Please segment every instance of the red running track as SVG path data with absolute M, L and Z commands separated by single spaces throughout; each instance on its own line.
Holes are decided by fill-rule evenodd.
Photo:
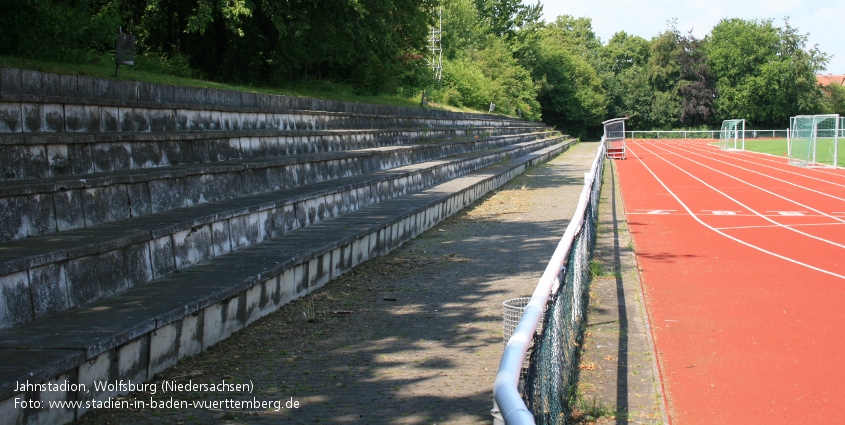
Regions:
M 845 423 L 845 170 L 807 170 L 787 165 L 784 158 L 746 152 L 723 152 L 701 140 L 629 140 L 627 160 L 615 161 L 639 266 L 670 419 L 674 425 L 701 424 L 798 424 Z

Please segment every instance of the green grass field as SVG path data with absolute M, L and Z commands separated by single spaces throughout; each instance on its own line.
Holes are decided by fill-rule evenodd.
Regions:
M 783 137 L 778 139 L 746 139 L 745 144 L 745 150 L 769 154 L 783 157 L 787 157 L 788 147 L 788 141 Z M 823 164 L 832 164 L 833 148 L 833 138 L 820 138 L 818 141 L 818 147 L 816 153 L 816 162 Z M 838 162 L 838 166 L 845 167 L 845 144 L 841 139 L 837 150 Z
M 786 157 L 788 152 L 788 142 L 786 138 L 778 138 L 774 139 L 767 139 L 745 140 L 745 150 Z

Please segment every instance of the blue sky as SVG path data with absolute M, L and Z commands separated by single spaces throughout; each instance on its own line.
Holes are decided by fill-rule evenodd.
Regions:
M 756 0 L 598 0 L 544 0 L 544 19 L 551 22 L 559 15 L 567 14 L 579 17 L 591 17 L 594 31 L 605 43 L 615 32 L 622 31 L 649 39 L 666 29 L 666 21 L 677 17 L 677 27 L 682 33 L 691 30 L 698 37 L 702 37 L 723 18 L 741 18 L 745 19 L 772 18 L 780 26 L 784 17 L 788 16 L 791 25 L 803 33 L 809 33 L 808 45 L 818 44 L 821 51 L 834 56 L 827 66 L 827 72 L 835 74 L 845 74 L 845 0 L 780 0 L 776 1 Z M 537 0 L 525 0 L 525 4 L 534 4 Z

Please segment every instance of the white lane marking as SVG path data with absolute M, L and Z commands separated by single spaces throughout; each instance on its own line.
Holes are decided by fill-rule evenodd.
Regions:
M 816 213 L 835 220 L 845 222 L 845 221 L 837 217 L 830 215 L 806 205 L 758 186 L 752 184 L 737 177 L 711 167 L 694 160 L 686 157 L 681 157 L 687 160 L 694 163 L 735 180 L 746 185 L 782 199 L 799 206 L 810 210 Z M 719 191 L 676 165 L 671 163 L 665 159 L 660 158 L 671 164 L 680 170 L 714 190 Z M 783 182 L 790 183 L 779 179 L 736 166 L 733 166 L 753 173 L 762 175 Z M 844 201 L 845 199 L 839 198 L 819 192 L 798 185 L 794 185 L 800 188 L 826 195 Z M 661 156 L 644 147 L 642 147 L 659 158 Z M 728 165 L 732 165 L 721 161 L 713 159 L 713 160 Z M 704 156 L 703 155 L 692 153 L 694 155 Z M 753 213 L 758 214 L 757 212 L 752 210 Z M 774 223 L 773 219 L 769 221 Z M 664 147 L 660 149 L 666 150 Z M 761 218 L 764 215 L 760 214 Z M 726 194 L 719 192 L 726 196 Z
M 776 213 L 781 216 L 805 216 L 805 211 L 766 211 L 768 212 L 772 212 Z
M 716 151 L 704 150 L 700 148 L 695 148 L 698 152 L 715 153 L 722 157 L 733 158 L 739 161 L 748 163 L 762 167 L 771 169 L 785 173 L 791 174 L 822 182 L 832 185 L 845 188 L 845 185 L 827 180 L 776 167 L 771 166 L 752 161 L 736 158 L 733 156 L 720 153 L 722 151 Z M 751 172 L 760 174 L 785 183 L 794 185 L 796 184 L 781 180 L 774 177 L 741 167 L 740 166 L 716 159 L 706 155 L 699 153 L 688 151 L 689 153 L 700 156 L 738 168 Z M 839 174 L 827 173 L 836 176 L 840 176 Z
M 803 232 L 799 230 L 788 227 L 760 213 L 702 180 L 694 175 L 645 147 L 638 144 L 641 147 L 663 161 L 698 181 L 712 190 L 718 193 L 761 218 L 783 228 L 820 241 L 845 249 L 845 245 Z M 699 163 L 688 158 L 684 158 L 691 162 L 695 163 L 718 173 L 735 179 L 747 185 L 781 198 L 800 206 L 811 210 L 815 212 L 838 221 L 845 222 L 840 218 L 828 215 L 804 205 L 750 184 L 728 174 Z
M 713 216 L 714 215 L 729 215 L 731 216 L 738 215 L 736 214 L 742 211 L 736 211 L 716 210 L 701 210 L 704 212 L 711 212 Z
M 759 225 L 757 226 L 748 226 L 726 227 L 719 227 L 716 229 L 723 230 L 745 229 L 762 228 L 777 228 L 782 226 L 768 225 Z M 806 223 L 804 224 L 785 225 L 788 227 L 811 226 L 840 226 L 845 225 L 845 223 Z
M 661 179 L 642 161 L 640 162 L 652 175 L 660 184 L 697 222 L 715 232 L 727 238 L 756 250 L 798 265 L 826 274 L 845 280 L 845 276 L 829 271 L 810 265 L 788 257 L 775 253 L 749 243 L 727 234 L 705 223 L 688 208 L 675 193 L 671 191 Z M 638 156 L 630 147 L 629 149 L 633 155 Z

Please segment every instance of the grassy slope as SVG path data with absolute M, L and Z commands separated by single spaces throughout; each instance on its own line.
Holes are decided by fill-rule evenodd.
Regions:
M 255 92 L 259 93 L 331 99 L 343 101 L 411 107 L 419 107 L 419 97 L 407 98 L 396 95 L 363 96 L 354 94 L 349 87 L 323 82 L 319 82 L 315 84 L 281 88 L 236 85 L 226 84 L 203 80 L 177 77 L 159 73 L 135 70 L 131 67 L 125 66 L 120 67 L 119 77 L 115 78 L 115 67 L 113 62 L 102 60 L 95 63 L 85 64 L 78 64 L 60 63 L 32 60 L 8 56 L 0 56 L 0 67 L 28 69 L 59 74 L 82 75 L 98 78 L 117 79 L 163 84 L 209 88 Z M 487 112 L 441 105 L 435 105 L 430 103 L 428 108 L 467 112 Z

